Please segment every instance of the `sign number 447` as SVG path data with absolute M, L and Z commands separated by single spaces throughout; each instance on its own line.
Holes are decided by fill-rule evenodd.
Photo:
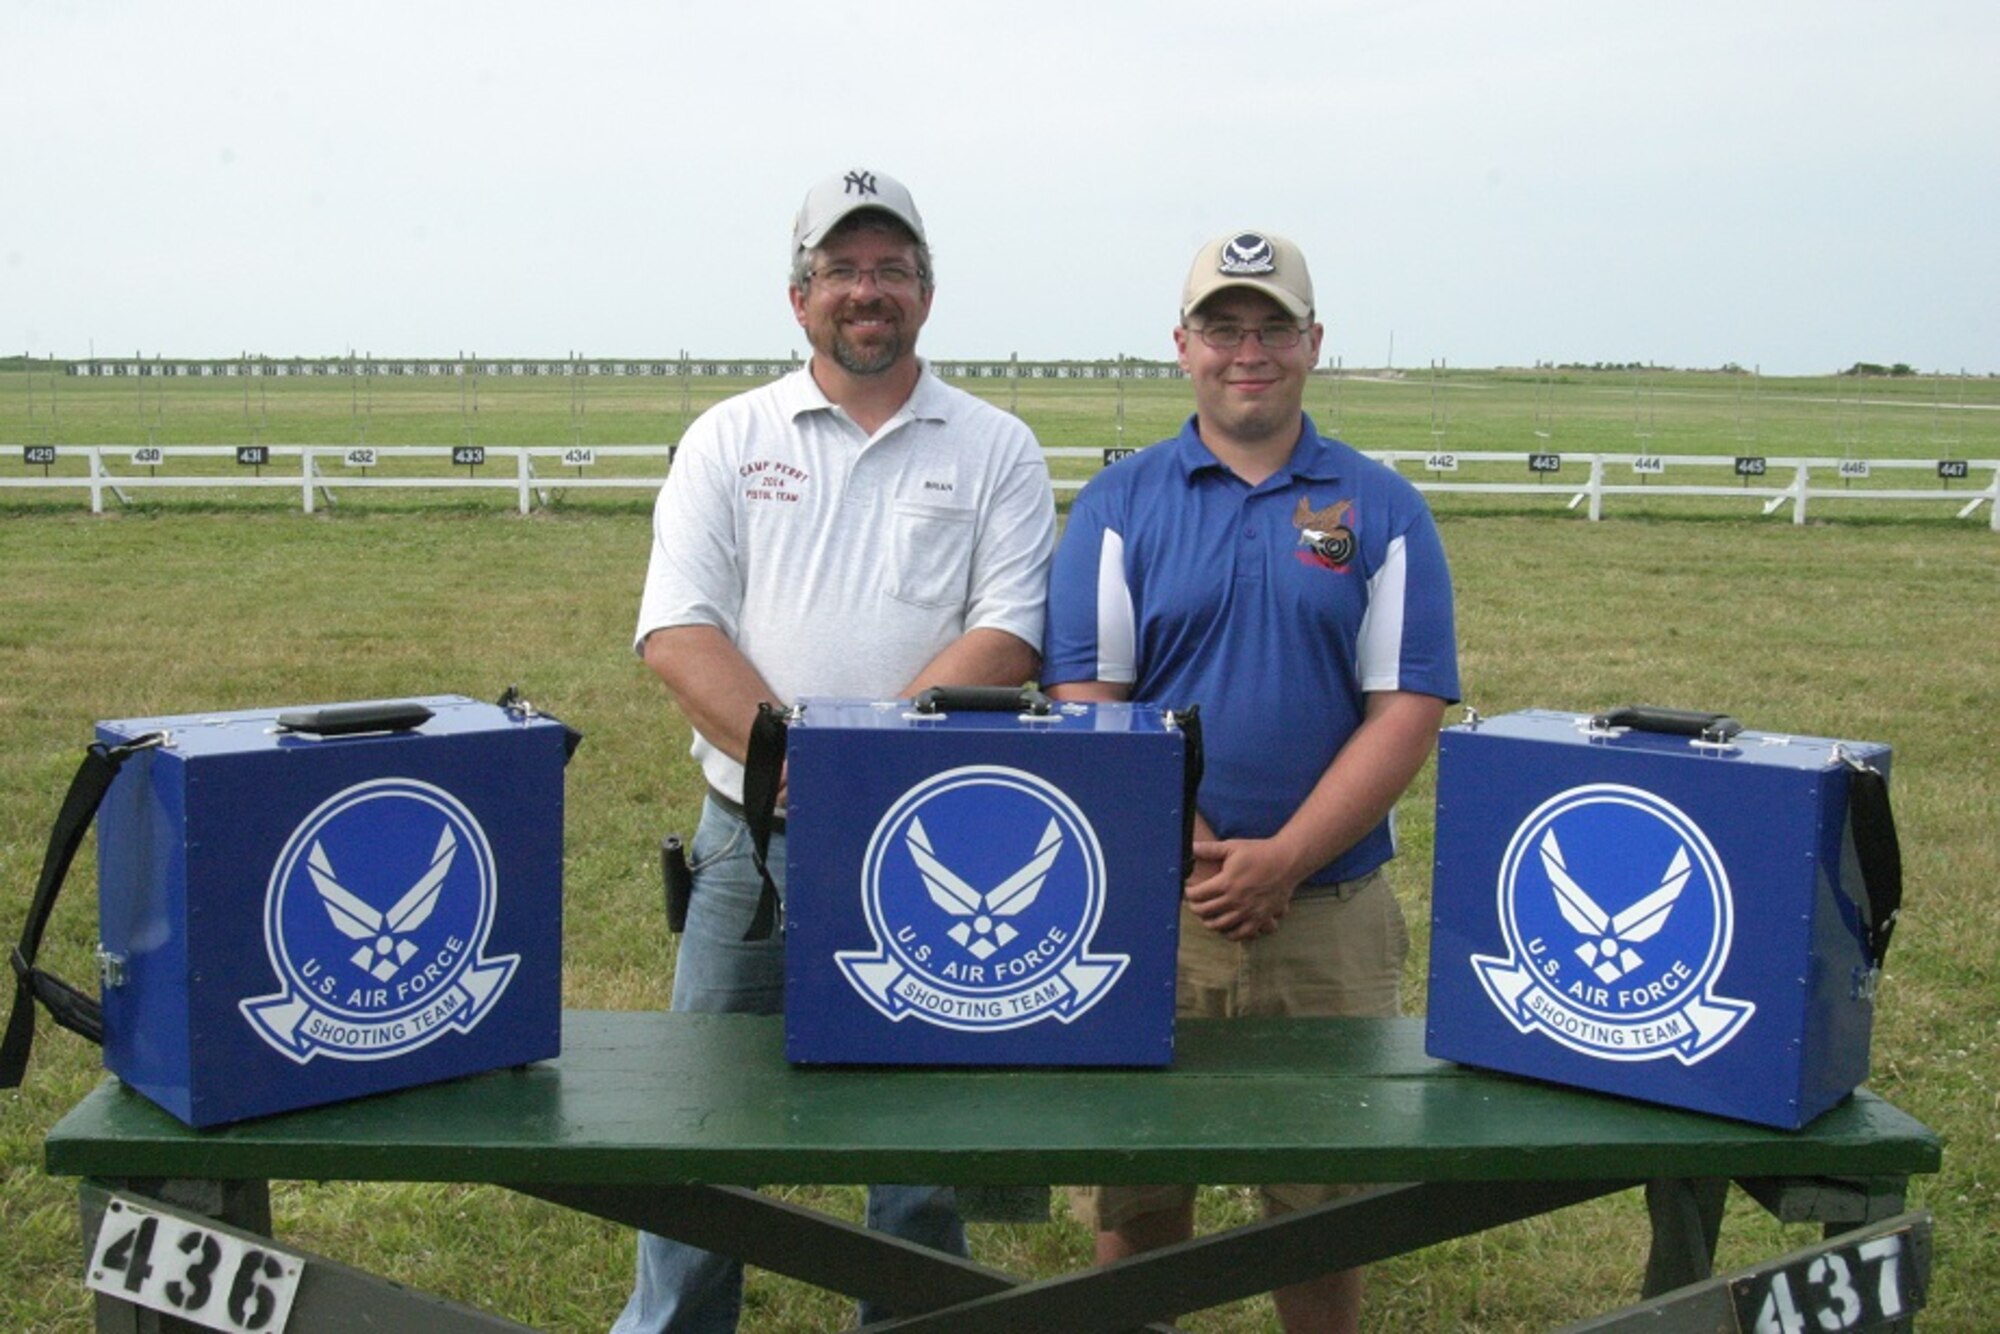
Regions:
M 231 1334 L 275 1334 L 286 1326 L 303 1266 L 298 1258 L 244 1241 L 231 1234 L 153 1210 L 124 1195 L 108 1200 L 86 1279 L 88 1288 Z

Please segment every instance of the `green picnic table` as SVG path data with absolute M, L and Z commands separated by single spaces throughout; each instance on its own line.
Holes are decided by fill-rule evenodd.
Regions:
M 492 1183 L 634 1227 L 674 1236 L 907 1314 L 869 1328 L 902 1331 L 1132 1330 L 1324 1271 L 1371 1262 L 1622 1190 L 1645 1188 L 1654 1232 L 1644 1291 L 1656 1295 L 1709 1277 L 1726 1185 L 1733 1180 L 1787 1220 L 1824 1222 L 1830 1232 L 1898 1214 L 1909 1176 L 1938 1169 L 1940 1142 L 1929 1129 L 1865 1089 L 1799 1132 L 1784 1132 L 1474 1070 L 1424 1056 L 1421 1020 L 1183 1021 L 1171 1069 L 798 1068 L 786 1064 L 779 1018 L 569 1011 L 560 1059 L 207 1131 L 192 1131 L 109 1077 L 50 1131 L 45 1150 L 50 1173 L 82 1177 L 87 1249 L 109 1209 L 154 1208 L 246 1243 L 270 1246 L 269 1179 Z M 1317 1209 L 1248 1225 L 1102 1268 L 1034 1281 L 896 1240 L 751 1190 L 758 1185 L 937 1181 L 982 1188 L 1186 1181 L 1239 1184 L 1302 1180 L 1388 1183 Z M 425 1328 L 431 1334 L 523 1328 L 317 1257 L 304 1257 L 290 1318 L 292 1330 Z M 100 1290 L 99 1330 L 151 1330 L 155 1316 Z

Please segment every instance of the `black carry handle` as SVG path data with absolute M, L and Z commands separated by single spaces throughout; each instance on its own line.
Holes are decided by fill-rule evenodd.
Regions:
M 435 716 L 429 708 L 413 701 L 392 700 L 332 705 L 280 712 L 274 721 L 280 731 L 317 736 L 340 736 L 380 732 L 398 732 L 414 729 Z
M 1006 712 L 1045 716 L 1053 712 L 1054 704 L 1047 695 L 1035 687 L 973 686 L 933 686 L 918 694 L 914 701 L 915 710 L 921 714 L 948 713 L 953 711 L 976 712 Z
M 100 1045 L 104 1042 L 101 1003 L 35 965 L 39 947 L 72 861 L 113 780 L 131 755 L 163 743 L 165 733 L 150 733 L 118 746 L 90 744 L 69 788 L 53 826 L 38 882 L 19 945 L 12 951 L 11 962 L 17 984 L 4 1038 L 0 1040 L 0 1088 L 19 1087 L 25 1074 L 34 1035 L 36 1003 L 46 1006 L 57 1024 Z
M 1635 705 L 1617 708 L 1593 717 L 1592 726 L 1601 730 L 1619 727 L 1648 732 L 1694 737 L 1712 743 L 1726 742 L 1744 730 L 1742 724 L 1727 714 L 1675 709 L 1648 705 Z
M 1850 757 L 1842 757 L 1850 770 L 1848 821 L 1869 910 L 1865 941 L 1872 968 L 1881 969 L 1902 903 L 1902 869 L 1899 842 L 1885 778 L 1879 770 Z M 1647 706 L 1626 706 L 1593 717 L 1592 724 L 1595 728 L 1628 727 L 1637 730 L 1695 737 L 1710 743 L 1725 743 L 1743 730 L 1741 723 L 1729 715 Z

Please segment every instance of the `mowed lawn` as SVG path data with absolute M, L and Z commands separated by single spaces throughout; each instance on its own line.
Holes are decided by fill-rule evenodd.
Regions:
M 95 518 L 75 493 L 0 493 L 0 934 L 17 932 L 59 796 L 97 719 L 445 692 L 492 698 L 510 684 L 587 735 L 568 773 L 565 1002 L 580 1008 L 662 1007 L 674 950 L 658 909 L 657 836 L 691 823 L 699 792 L 682 723 L 627 647 L 649 532 L 646 496 L 575 493 L 524 519 L 506 496 L 359 496 L 307 518 L 292 494 L 171 493 Z M 2000 1259 L 2000 1059 L 2000 829 L 1992 718 L 2000 715 L 2000 536 L 1944 505 L 1839 508 L 1801 528 L 1742 503 L 1646 503 L 1592 525 L 1554 501 L 1439 496 L 1434 502 L 1457 578 L 1466 701 L 1482 713 L 1646 702 L 1727 710 L 1755 729 L 1890 742 L 1907 877 L 1906 908 L 1881 994 L 1871 1085 L 1945 1136 L 1944 1171 L 1913 1184 L 1913 1202 L 1936 1212 L 1938 1249 L 1926 1329 L 1985 1330 Z M 481 1187 L 299 1185 L 277 1190 L 280 1235 L 293 1244 L 557 1331 L 602 1330 L 630 1281 L 629 1237 L 618 1229 Z M 1376 1269 L 1370 1300 L 1374 1327 L 1412 1330 L 1541 1329 L 1633 1300 L 1645 1248 L 1644 1206 L 1630 1194 L 1401 1259 Z M 95 1050 L 46 1024 L 25 1089 L 0 1095 L 0 1329 L 87 1330 L 72 1185 L 40 1171 L 45 1130 L 99 1078 Z M 1308 405 L 1365 447 L 1421 448 L 1429 388 L 1347 385 Z M 1927 451 L 1994 457 L 1989 412 L 1935 413 L 1918 385 L 1911 402 L 1863 422 L 1875 449 Z M 1025 1273 L 1081 1264 L 1088 1239 L 1059 1209 L 1051 1225 L 974 1227 L 977 1257 Z M 1404 804 L 1399 886 L 1419 939 L 1407 1000 L 1422 1009 L 1433 794 L 1428 770 Z M 1051 444 L 1113 444 L 1113 396 L 1024 389 L 1019 407 Z M 1448 432 L 1530 440 L 1537 382 L 1461 384 Z M 752 1278 L 748 1331 L 837 1328 L 846 1303 L 762 1273 Z M 85 854 L 51 933 L 46 959 L 72 980 L 92 976 L 95 866 Z M 1814 1239 L 1816 1228 L 1778 1225 L 1737 1195 L 1724 1230 L 1722 1265 L 1750 1263 Z M 1690 386 L 1685 433 L 1733 454 L 1729 387 Z M 1185 387 L 1159 386 L 1126 402 L 1128 444 L 1161 434 L 1186 410 Z M 299 417 L 295 438 L 342 439 L 350 404 L 342 393 L 319 412 L 273 397 L 272 418 Z M 1599 384 L 1599 431 L 1630 434 L 1634 397 L 1669 395 L 1626 377 Z M 459 413 L 456 392 L 408 415 L 401 440 L 451 443 Z M 1190 1316 L 1195 1331 L 1275 1329 L 1265 1301 Z M 30 426 L 20 379 L 0 378 L 0 445 Z M 1242 1193 L 1219 1189 L 1204 1199 L 1205 1225 L 1245 1216 Z M 1555 430 L 1582 433 L 1586 387 L 1573 382 Z M 56 387 L 65 443 L 85 434 L 85 408 Z M 858 1213 L 857 1191 L 788 1191 L 805 1202 Z M 203 435 L 196 407 L 168 392 L 158 414 Z M 650 427 L 674 439 L 679 393 L 662 391 Z M 241 387 L 205 422 L 207 443 L 243 408 Z M 558 397 L 537 439 L 568 443 Z M 1834 429 L 1837 382 L 1826 382 L 1823 428 Z M 1765 386 L 1761 438 L 1781 434 Z M 1477 416 L 1480 397 L 1506 410 Z

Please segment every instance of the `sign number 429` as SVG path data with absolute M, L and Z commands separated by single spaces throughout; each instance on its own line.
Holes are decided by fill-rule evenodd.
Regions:
M 277 1334 L 288 1320 L 303 1264 L 297 1258 L 143 1206 L 127 1197 L 117 1195 L 108 1202 L 85 1282 L 91 1289 L 231 1334 Z

